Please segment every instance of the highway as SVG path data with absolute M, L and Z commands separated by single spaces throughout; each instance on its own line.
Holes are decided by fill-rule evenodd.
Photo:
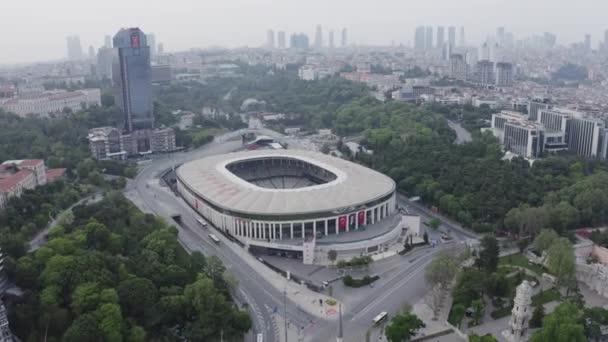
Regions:
M 271 284 L 252 267 L 241 259 L 252 257 L 243 250 L 241 254 L 223 244 L 231 243 L 218 233 L 223 242 L 218 245 L 210 240 L 207 232 L 200 228 L 195 220 L 197 216 L 193 209 L 175 195 L 166 187 L 160 185 L 159 177 L 167 170 L 189 160 L 196 159 L 215 154 L 227 153 L 241 148 L 241 139 L 231 139 L 239 136 L 239 132 L 231 132 L 217 138 L 212 142 L 196 150 L 157 157 L 141 165 L 140 172 L 135 179 L 129 181 L 124 194 L 143 211 L 161 216 L 173 225 L 171 216 L 176 214 L 181 215 L 182 225 L 178 226 L 180 242 L 188 252 L 201 251 L 207 256 L 216 255 L 221 259 L 228 270 L 238 278 L 239 284 L 235 294 L 237 302 L 247 302 L 251 311 L 255 333 L 262 332 L 265 341 L 285 341 L 279 334 L 277 324 L 283 324 L 272 319 L 272 312 L 277 308 L 279 316 L 283 316 L 283 293 Z M 372 326 L 372 318 L 382 311 L 388 311 L 391 315 L 401 310 L 405 303 L 413 304 L 425 295 L 428 290 L 424 277 L 424 268 L 432 260 L 432 256 L 441 250 L 457 250 L 463 245 L 458 242 L 442 244 L 435 248 L 427 248 L 416 250 L 406 257 L 397 256 L 373 263 L 384 270 L 377 287 L 347 307 L 344 313 L 344 341 L 364 341 L 365 332 Z M 322 321 L 300 309 L 288 297 L 287 302 L 287 320 L 304 330 L 305 341 L 327 341 L 336 340 L 337 322 Z M 419 214 L 427 218 L 437 216 L 445 227 L 449 228 L 457 239 L 476 238 L 475 234 L 470 233 L 455 223 L 439 216 L 420 205 L 400 195 L 398 199 L 401 205 L 407 207 L 411 213 Z M 309 147 L 300 142 L 283 136 L 273 131 L 261 130 L 260 134 L 269 135 L 280 141 L 287 141 L 290 147 Z M 248 341 L 253 340 L 254 336 L 248 336 Z

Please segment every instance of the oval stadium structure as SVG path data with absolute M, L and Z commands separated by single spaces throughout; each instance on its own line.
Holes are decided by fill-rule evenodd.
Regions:
M 376 224 L 390 217 L 396 212 L 395 184 L 392 179 L 376 171 L 348 161 L 319 153 L 300 150 L 265 150 L 238 152 L 208 157 L 183 164 L 176 170 L 177 190 L 190 205 L 217 228 L 249 245 L 261 242 L 267 247 L 280 244 L 290 246 L 308 240 L 347 234 L 354 231 L 364 230 L 366 226 Z

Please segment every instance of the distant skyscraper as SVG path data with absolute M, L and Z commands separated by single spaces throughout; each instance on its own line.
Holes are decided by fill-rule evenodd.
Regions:
M 286 45 L 286 40 L 285 31 L 278 31 L 277 37 L 278 39 L 278 48 L 281 49 L 285 49 Z
M 298 33 L 300 34 L 292 34 L 290 38 L 290 46 L 291 48 L 302 49 L 308 49 L 309 47 L 309 39 L 307 35 L 303 33 Z
M 147 43 L 146 35 L 138 28 L 120 29 L 113 39 L 113 46 L 115 50 L 112 71 L 115 101 L 117 105 L 123 112 L 123 130 L 127 133 L 142 129 L 152 129 L 154 125 L 151 79 L 150 49 Z
M 608 51 L 608 30 L 605 30 L 604 35 L 604 50 L 607 51 Z
M 317 25 L 315 35 L 314 43 L 314 47 L 317 49 L 319 49 L 323 47 L 323 40 L 322 29 L 321 25 Z
M 456 46 L 456 29 L 454 26 L 450 26 L 448 29 L 448 42 L 452 48 Z
M 274 48 L 275 46 L 275 35 L 274 30 L 269 30 L 267 31 L 266 46 L 268 48 Z
M 334 42 L 334 31 L 332 30 L 329 31 L 328 41 L 328 45 L 330 48 L 334 48 L 335 47 Z
M 425 49 L 429 50 L 433 48 L 433 29 L 431 26 L 427 26 L 426 28 L 425 37 Z
M 497 29 L 496 38 L 497 42 L 500 46 L 504 46 L 505 42 L 505 28 L 503 27 L 498 27 Z
M 552 48 L 555 46 L 557 39 L 556 35 L 548 32 L 544 32 L 543 37 L 543 41 L 546 48 Z
M 584 45 L 585 51 L 591 51 L 591 36 L 590 34 L 586 34 L 585 36 Z
M 425 27 L 423 26 L 418 26 L 415 31 L 414 48 L 417 50 L 424 50 L 425 48 Z
M 104 41 L 104 47 L 107 48 L 112 48 L 112 37 L 110 35 L 106 35 Z
M 341 38 L 341 45 L 342 47 L 346 47 L 348 44 L 348 38 L 347 29 L 345 28 L 342 29 Z
M 96 57 L 95 50 L 93 46 L 89 46 L 88 57 L 89 59 L 94 60 Z
M 67 42 L 67 56 L 69 60 L 78 60 L 83 59 L 83 52 L 79 37 L 77 36 L 69 36 L 66 38 Z
M 158 46 L 158 52 L 159 54 L 163 54 L 164 52 L 164 45 L 163 43 L 159 43 Z
M 460 30 L 459 43 L 460 46 L 463 47 L 466 45 L 465 36 L 465 31 L 464 26 L 461 26 Z
M 500 63 L 496 63 L 496 77 L 495 81 L 496 86 L 501 87 L 509 87 L 513 85 L 513 67 L 511 63 L 498 62 Z
M 103 47 L 98 50 L 97 57 L 97 74 L 100 79 L 112 79 L 112 70 L 113 54 L 114 50 L 110 47 Z
M 148 33 L 150 34 L 146 34 L 147 43 L 150 49 L 150 53 L 151 57 L 157 54 L 156 43 L 155 35 L 152 33 Z
M 445 42 L 445 29 L 443 26 L 439 26 L 437 29 L 437 43 L 436 41 L 437 48 L 442 48 Z

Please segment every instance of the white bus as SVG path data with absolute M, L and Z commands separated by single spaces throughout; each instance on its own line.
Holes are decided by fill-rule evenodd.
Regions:
M 388 315 L 388 313 L 386 312 L 382 312 L 373 318 L 373 323 L 377 325 L 378 324 L 387 319 Z
M 196 219 L 196 220 L 202 228 L 207 228 L 207 223 L 201 219 L 199 218 Z
M 220 242 L 220 240 L 213 234 L 209 234 L 209 236 L 213 242 L 215 242 L 217 244 L 221 243 Z

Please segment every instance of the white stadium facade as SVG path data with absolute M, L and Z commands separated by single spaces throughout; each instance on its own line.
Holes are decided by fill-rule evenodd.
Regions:
M 316 242 L 332 241 L 332 248 L 356 255 L 380 248 L 400 235 L 398 230 L 393 227 L 375 235 L 353 234 L 379 225 L 397 216 L 396 187 L 392 179 L 378 172 L 357 164 L 338 158 L 315 152 L 299 150 L 260 150 L 238 152 L 208 157 L 183 164 L 176 171 L 177 190 L 188 204 L 220 231 L 251 247 L 298 253 L 305 263 L 317 263 L 319 248 L 314 246 Z M 358 240 L 348 239 L 349 234 L 362 237 Z

